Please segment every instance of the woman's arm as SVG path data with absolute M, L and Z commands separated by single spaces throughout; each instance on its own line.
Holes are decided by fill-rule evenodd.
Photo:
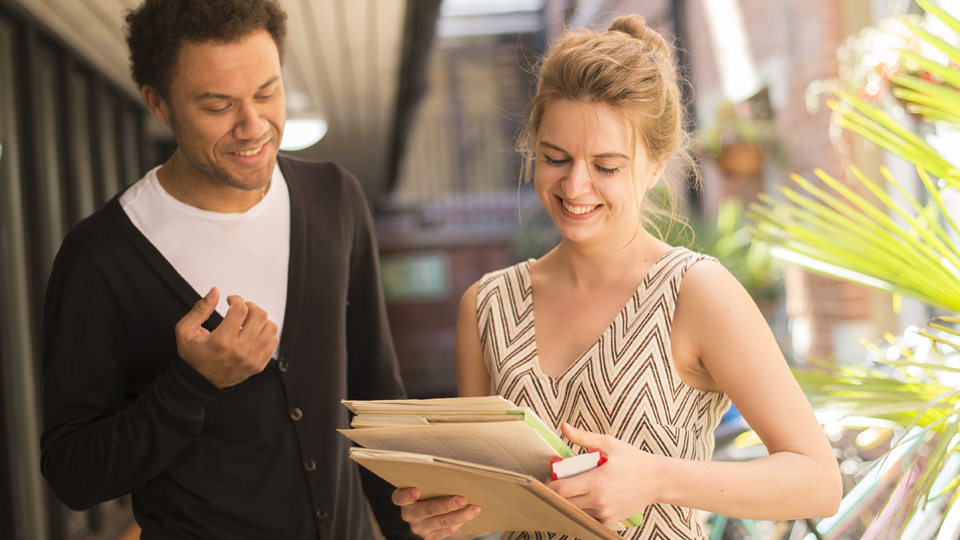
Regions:
M 393 495 L 393 502 L 400 506 L 402 518 L 410 524 L 412 530 L 426 540 L 436 540 L 447 538 L 454 540 L 466 540 L 486 534 L 468 534 L 458 531 L 462 524 L 479 515 L 480 507 L 468 504 L 464 497 L 442 497 L 420 501 L 417 488 L 396 489 Z M 460 397 L 489 395 L 490 379 L 483 362 L 476 312 L 478 283 L 474 283 L 463 295 L 458 312 L 456 335 L 456 353 L 458 392 Z
M 456 337 L 456 364 L 458 391 L 458 395 L 462 397 L 474 397 L 491 395 L 490 386 L 490 376 L 484 363 L 478 324 L 477 309 L 477 302 L 479 281 L 467 289 L 461 300 L 457 318 Z
M 830 516 L 836 512 L 842 495 L 842 484 L 837 462 L 829 443 L 808 402 L 792 374 L 764 318 L 749 295 L 730 273 L 719 264 L 705 261 L 691 267 L 682 283 L 677 312 L 683 327 L 674 329 L 689 337 L 695 354 L 718 387 L 729 396 L 745 419 L 763 441 L 770 455 L 750 462 L 688 464 L 675 470 L 664 496 L 668 502 L 681 499 L 697 503 L 703 509 L 740 517 L 759 519 L 781 519 Z M 699 465 L 710 465 L 704 471 Z
M 655 502 L 671 504 L 751 519 L 787 519 L 834 515 L 843 493 L 837 462 L 820 425 L 789 369 L 762 315 L 741 285 L 719 264 L 703 261 L 691 267 L 682 282 L 672 330 L 675 360 L 688 353 L 701 360 L 702 369 L 688 380 L 692 385 L 725 392 L 767 447 L 769 456 L 748 462 L 736 463 L 687 460 L 650 455 L 611 437 L 562 428 L 573 442 L 589 448 L 599 447 L 610 459 L 603 467 L 573 478 L 551 483 L 555 490 L 606 523 L 622 519 Z

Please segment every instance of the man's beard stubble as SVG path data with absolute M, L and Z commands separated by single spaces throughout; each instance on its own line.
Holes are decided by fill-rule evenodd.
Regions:
M 176 141 L 178 149 L 191 165 L 217 182 L 225 186 L 246 191 L 253 191 L 261 189 L 270 182 L 272 175 L 272 167 L 265 177 L 252 185 L 234 177 L 230 172 L 215 163 L 211 163 L 202 156 L 194 153 L 192 149 L 191 138 L 187 136 L 181 128 L 173 108 L 169 107 L 168 119 Z

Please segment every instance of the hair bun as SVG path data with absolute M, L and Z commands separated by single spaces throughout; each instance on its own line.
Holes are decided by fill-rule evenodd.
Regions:
M 658 32 L 647 26 L 645 19 L 640 14 L 631 14 L 618 17 L 608 26 L 608 31 L 619 31 L 643 42 L 651 43 L 663 52 L 669 55 L 669 49 L 666 43 L 662 37 Z

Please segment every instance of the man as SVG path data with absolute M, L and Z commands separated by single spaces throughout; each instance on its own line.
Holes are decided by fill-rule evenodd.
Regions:
M 58 497 L 77 510 L 130 492 L 143 540 L 178 538 L 372 539 L 373 535 L 364 500 L 364 490 L 387 538 L 414 538 L 390 500 L 391 486 L 361 472 L 348 458 L 348 441 L 335 431 L 350 423 L 341 399 L 403 398 L 379 284 L 376 249 L 370 217 L 356 179 L 335 165 L 305 163 L 277 156 L 286 114 L 281 70 L 286 16 L 275 0 L 148 0 L 126 17 L 133 76 L 152 115 L 171 126 L 179 147 L 171 158 L 78 225 L 64 240 L 48 285 L 44 331 L 45 425 L 42 442 L 42 469 Z

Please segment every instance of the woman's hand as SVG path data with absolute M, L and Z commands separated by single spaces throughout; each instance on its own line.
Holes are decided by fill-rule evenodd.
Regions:
M 426 540 L 439 540 L 447 538 L 457 532 L 462 524 L 474 518 L 480 514 L 480 506 L 467 505 L 467 500 L 462 496 L 441 497 L 419 501 L 420 491 L 416 488 L 402 488 L 394 491 L 392 498 L 393 502 L 401 507 L 401 515 L 404 520 L 409 523 L 413 532 Z
M 599 449 L 607 460 L 602 466 L 570 478 L 547 482 L 547 486 L 604 524 L 610 524 L 631 517 L 651 504 L 660 502 L 661 468 L 665 458 L 644 452 L 612 436 L 593 433 L 578 429 L 564 423 L 561 427 L 563 434 L 572 442 L 588 450 Z

